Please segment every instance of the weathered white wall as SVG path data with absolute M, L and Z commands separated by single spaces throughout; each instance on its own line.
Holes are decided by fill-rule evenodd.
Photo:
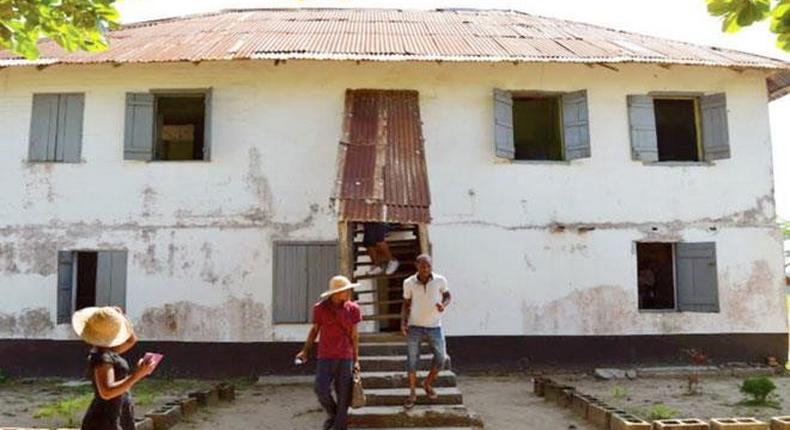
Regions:
M 271 244 L 274 239 L 331 240 L 337 236 L 335 220 L 330 203 L 345 88 L 395 88 L 419 90 L 433 202 L 431 234 L 437 270 L 448 277 L 456 299 L 444 322 L 449 335 L 538 334 L 635 334 L 781 332 L 786 330 L 780 235 L 774 225 L 770 141 L 764 79 L 760 72 L 642 65 L 619 66 L 620 71 L 573 65 L 397 64 L 306 62 L 247 62 L 176 65 L 78 66 L 0 70 L 0 298 L 0 337 L 70 337 L 68 325 L 55 326 L 57 249 L 129 249 L 127 308 L 144 339 L 240 341 L 301 340 L 305 325 L 271 325 Z M 726 91 L 728 100 L 732 159 L 690 166 L 647 166 L 630 159 L 625 95 L 650 91 Z M 492 156 L 492 88 L 588 91 L 593 158 L 568 163 L 505 163 Z M 213 87 L 212 161 L 137 163 L 122 160 L 124 95 L 131 90 Z M 717 241 L 721 314 L 637 313 L 635 241 L 650 238 L 660 240 Z M 86 92 L 84 138 L 81 165 L 26 163 L 32 92 Z M 580 233 L 579 226 L 596 227 Z

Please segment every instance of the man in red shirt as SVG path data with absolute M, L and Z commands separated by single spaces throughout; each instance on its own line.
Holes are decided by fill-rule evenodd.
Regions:
M 358 355 L 359 343 L 357 324 L 362 320 L 361 311 L 358 305 L 350 300 L 352 290 L 360 284 L 352 284 L 345 276 L 335 276 L 330 281 L 328 290 L 321 295 L 321 300 L 313 307 L 313 324 L 303 348 L 297 355 L 295 359 L 306 363 L 309 352 L 319 335 L 318 357 L 314 389 L 320 403 L 329 416 L 323 426 L 323 430 L 347 430 L 347 414 L 351 399 L 353 369 L 359 369 Z M 334 385 L 336 399 L 332 397 L 332 385 Z

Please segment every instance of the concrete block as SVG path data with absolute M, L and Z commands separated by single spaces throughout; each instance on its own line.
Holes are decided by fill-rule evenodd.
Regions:
M 574 387 L 559 384 L 553 381 L 549 381 L 544 384 L 544 400 L 551 402 L 557 402 L 557 398 L 562 394 L 562 390 L 569 389 L 573 390 Z
M 235 398 L 235 385 L 228 383 L 219 383 L 215 388 L 218 393 L 219 400 L 226 401 L 233 401 Z
M 608 430 L 610 426 L 610 419 L 613 413 L 620 413 L 625 414 L 625 412 L 602 403 L 592 403 L 588 405 L 587 414 L 587 420 L 595 426 L 604 430 Z
M 609 430 L 651 430 L 652 426 L 651 424 L 633 415 L 618 413 L 616 414 L 612 414 L 610 418 L 610 423 Z
M 571 401 L 571 410 L 575 413 L 580 417 L 586 419 L 587 417 L 589 405 L 592 404 L 603 403 L 597 399 L 597 398 L 577 392 L 574 392 Z
M 533 393 L 542 398 L 545 394 L 545 386 L 546 382 L 551 380 L 545 378 L 539 377 L 535 377 L 533 380 Z
M 556 399 L 556 403 L 558 407 L 564 408 L 568 408 L 570 407 L 575 389 L 571 388 L 562 389 Z
M 667 429 L 680 430 L 709 430 L 711 425 L 699 419 L 690 418 L 688 419 L 671 419 L 654 421 L 654 430 L 663 430 Z
M 204 390 L 199 390 L 188 393 L 189 398 L 195 398 L 197 402 L 200 407 L 215 406 L 218 404 L 219 399 L 218 392 L 214 389 L 208 389 Z
M 711 429 L 716 430 L 769 430 L 769 424 L 758 420 L 754 418 L 734 417 L 736 418 L 712 418 L 710 421 Z
M 190 416 L 197 412 L 198 406 L 198 401 L 194 398 L 187 397 L 183 398 L 173 401 L 181 407 L 182 415 L 185 416 Z
M 135 430 L 154 430 L 154 425 L 153 421 L 149 418 L 145 417 L 147 418 L 137 419 L 135 421 Z
M 770 424 L 770 430 L 790 430 L 790 416 L 783 416 L 781 417 L 772 417 Z
M 164 406 L 146 414 L 146 417 L 151 419 L 153 422 L 154 430 L 166 430 L 172 427 L 180 421 L 182 416 L 180 406 L 164 405 Z

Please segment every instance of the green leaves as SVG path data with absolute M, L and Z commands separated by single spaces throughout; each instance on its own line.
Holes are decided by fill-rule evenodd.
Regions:
M 29 59 L 37 59 L 40 54 L 37 44 L 41 38 L 49 38 L 70 52 L 78 50 L 95 51 L 106 49 L 108 43 L 104 33 L 106 29 L 119 27 L 119 15 L 114 6 L 115 0 L 0 0 L 0 48 L 8 49 Z
M 708 11 L 710 15 L 722 18 L 722 31 L 730 33 L 736 32 L 743 28 L 771 17 L 770 30 L 777 35 L 777 46 L 781 49 L 790 52 L 790 0 L 776 0 L 772 8 L 772 0 L 706 0 Z

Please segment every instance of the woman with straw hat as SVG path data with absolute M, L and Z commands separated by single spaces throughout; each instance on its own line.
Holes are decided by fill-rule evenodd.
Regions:
M 151 373 L 156 365 L 152 362 L 140 360 L 136 369 L 131 372 L 127 361 L 120 355 L 132 348 L 137 340 L 130 322 L 118 307 L 88 307 L 75 312 L 72 318 L 72 326 L 79 337 L 92 347 L 88 358 L 89 366 L 89 376 L 94 388 L 94 398 L 83 419 L 81 430 L 135 430 L 133 408 L 129 391 L 133 385 Z
M 346 430 L 348 409 L 351 403 L 352 381 L 354 369 L 359 369 L 358 356 L 358 337 L 357 324 L 362 320 L 361 311 L 358 305 L 351 301 L 351 292 L 359 284 L 353 284 L 345 276 L 335 276 L 330 280 L 328 290 L 321 294 L 321 300 L 313 307 L 313 324 L 304 347 L 296 356 L 297 363 L 305 363 L 316 338 L 320 335 L 314 390 L 320 403 L 325 410 L 328 416 L 323 425 L 323 430 Z M 334 384 L 335 398 L 332 397 L 332 388 Z

